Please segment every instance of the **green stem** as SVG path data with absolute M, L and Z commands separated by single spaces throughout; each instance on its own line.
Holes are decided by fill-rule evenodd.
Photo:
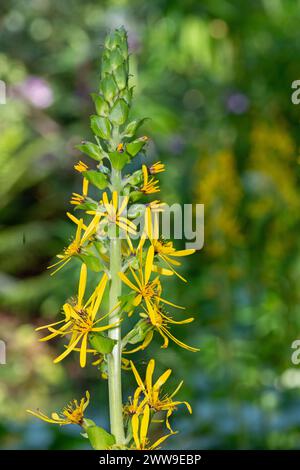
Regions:
M 109 337 L 117 341 L 116 345 L 111 353 L 108 357 L 108 376 L 109 398 L 110 422 L 111 432 L 115 437 L 117 445 L 124 445 L 125 439 L 123 421 L 122 398 L 121 369 L 121 326 L 108 330 Z M 122 291 L 122 285 L 118 274 L 121 270 L 121 241 L 116 235 L 115 226 L 111 226 L 110 235 L 110 267 L 111 281 L 109 299 L 109 307 L 111 311 L 118 302 L 118 299 Z M 121 173 L 113 170 L 112 179 L 112 190 L 120 191 L 121 183 Z M 109 324 L 114 323 L 120 319 L 121 313 L 120 309 L 115 309 L 111 314 L 109 318 Z

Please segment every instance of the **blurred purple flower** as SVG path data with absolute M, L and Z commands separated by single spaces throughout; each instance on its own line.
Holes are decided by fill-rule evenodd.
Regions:
M 49 107 L 53 102 L 53 92 L 48 82 L 41 78 L 34 76 L 29 77 L 17 87 L 20 94 L 36 108 L 44 109 Z
M 249 106 L 249 100 L 247 96 L 241 93 L 232 93 L 227 99 L 227 104 L 226 102 L 227 109 L 231 112 L 235 114 L 242 114 L 246 112 L 248 110 Z

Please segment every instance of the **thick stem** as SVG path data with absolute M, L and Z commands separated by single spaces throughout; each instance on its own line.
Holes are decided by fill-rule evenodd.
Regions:
M 108 355 L 108 376 L 109 398 L 110 422 L 111 432 L 115 437 L 117 445 L 123 445 L 125 440 L 124 432 L 122 406 L 121 362 L 121 325 L 115 328 L 108 330 L 109 337 L 117 341 L 112 353 Z M 109 307 L 111 311 L 118 302 L 118 297 L 121 295 L 122 287 L 121 281 L 118 274 L 121 270 L 121 241 L 118 237 L 116 231 L 116 226 L 112 224 L 110 232 L 110 267 L 111 281 L 109 299 Z M 120 185 L 121 177 L 120 172 L 113 171 L 112 180 L 112 190 L 116 190 L 120 191 Z M 109 324 L 114 323 L 120 319 L 121 313 L 119 309 L 115 309 L 111 314 L 109 318 Z

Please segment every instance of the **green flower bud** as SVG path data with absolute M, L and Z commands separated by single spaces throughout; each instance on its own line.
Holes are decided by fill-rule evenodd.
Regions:
M 127 64 L 123 62 L 122 64 L 117 67 L 114 71 L 114 77 L 116 82 L 119 89 L 120 90 L 122 90 L 126 88 L 128 81 L 128 75 Z
M 113 106 L 110 113 L 110 119 L 113 124 L 120 125 L 124 124 L 126 122 L 128 115 L 129 108 L 127 103 L 122 99 L 118 99 Z
M 124 60 L 123 56 L 119 48 L 115 48 L 111 53 L 110 56 L 110 60 L 111 66 L 113 70 L 117 69 L 124 61 Z
M 109 75 L 106 75 L 101 82 L 101 90 L 106 101 L 108 101 L 111 105 L 112 103 L 114 98 L 117 96 L 118 92 L 118 88 L 113 76 Z
M 95 105 L 96 111 L 99 116 L 102 116 L 107 117 L 109 114 L 109 107 L 108 103 L 104 100 L 103 96 L 100 95 L 96 93 L 92 93 L 91 95 Z

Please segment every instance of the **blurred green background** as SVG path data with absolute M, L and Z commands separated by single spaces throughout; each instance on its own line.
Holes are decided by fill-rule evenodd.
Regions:
M 191 417 L 182 409 L 173 419 L 173 426 L 181 432 L 168 441 L 171 448 L 198 449 L 300 449 L 300 367 L 291 363 L 291 342 L 300 337 L 299 150 L 299 107 L 291 103 L 291 83 L 300 77 L 299 0 L 257 0 L 253 1 L 201 0 L 112 0 L 108 1 L 52 0 L 2 0 L 0 8 L 0 77 L 7 85 L 7 105 L 0 105 L 0 225 L 0 338 L 7 343 L 7 365 L 0 365 L 0 447 L 7 449 L 53 449 L 84 448 L 86 444 L 72 427 L 60 429 L 29 417 L 24 410 L 29 407 L 51 412 L 89 388 L 92 394 L 91 416 L 102 426 L 108 426 L 106 383 L 98 381 L 98 372 L 93 366 L 81 371 L 76 356 L 55 367 L 51 362 L 62 345 L 39 343 L 34 327 L 56 317 L 62 303 L 75 291 L 78 269 L 76 262 L 51 278 L 45 268 L 67 243 L 72 233 L 65 215 L 71 192 L 80 189 L 80 178 L 74 174 L 73 165 L 78 155 L 73 146 L 91 135 L 88 118 L 93 109 L 89 94 L 97 89 L 101 47 L 106 31 L 123 24 L 128 30 L 131 53 L 131 69 L 135 76 L 135 104 L 132 117 L 150 116 L 142 132 L 150 136 L 150 157 L 164 160 L 168 171 L 161 176 L 162 195 L 168 203 L 205 203 L 205 246 L 199 253 L 185 260 L 183 272 L 190 280 L 188 287 L 176 279 L 168 281 L 169 296 L 182 302 L 197 319 L 192 327 L 185 326 L 175 332 L 190 344 L 201 346 L 201 352 L 193 355 L 170 345 L 169 350 L 161 350 L 158 338 L 137 362 L 140 371 L 144 370 L 144 361 L 156 356 L 158 368 L 172 367 L 174 386 L 182 377 L 186 383 L 177 397 L 191 401 L 194 411 Z M 128 372 L 124 382 L 124 392 L 132 393 L 134 383 Z

